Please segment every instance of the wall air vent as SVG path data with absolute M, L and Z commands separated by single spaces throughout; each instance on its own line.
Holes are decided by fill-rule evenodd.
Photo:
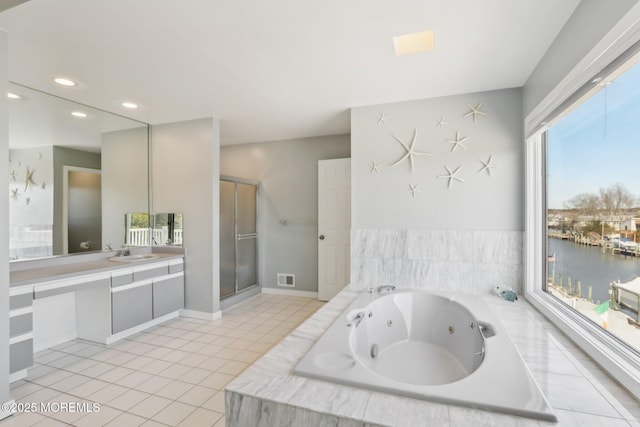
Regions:
M 277 273 L 277 286 L 282 287 L 295 287 L 295 276 L 294 274 L 282 273 Z

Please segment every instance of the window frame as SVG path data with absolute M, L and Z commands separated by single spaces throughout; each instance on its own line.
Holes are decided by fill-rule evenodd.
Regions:
M 545 292 L 547 272 L 546 260 L 547 224 L 546 188 L 546 131 L 541 130 L 526 140 L 526 172 L 525 265 L 525 298 L 537 309 L 605 369 L 613 377 L 640 399 L 640 353 L 616 337 L 592 322 L 583 315 Z
M 640 398 L 640 353 L 562 302 L 545 292 L 547 277 L 546 250 L 547 232 L 546 179 L 546 130 L 568 112 L 583 99 L 595 91 L 595 77 L 606 77 L 617 71 L 632 58 L 640 53 L 640 21 L 636 21 L 630 30 L 628 26 L 614 44 L 597 46 L 569 73 L 525 119 L 525 187 L 525 257 L 524 264 L 525 298 L 538 310 L 586 352 L 612 376 L 638 398 Z

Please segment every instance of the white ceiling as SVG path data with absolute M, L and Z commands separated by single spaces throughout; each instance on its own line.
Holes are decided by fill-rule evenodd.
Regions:
M 580 0 L 398 0 L 331 0 L 317 1 L 287 0 L 179 0 L 32 0 L 0 13 L 0 27 L 9 31 L 9 78 L 15 82 L 152 124 L 171 122 L 214 116 L 222 120 L 222 144 L 233 144 L 345 133 L 350 132 L 349 107 L 522 86 Z M 431 28 L 435 33 L 435 48 L 432 52 L 397 58 L 394 54 L 392 37 Z M 57 88 L 51 79 L 61 74 L 80 81 L 80 88 Z M 142 105 L 138 112 L 123 111 L 118 102 L 129 99 Z

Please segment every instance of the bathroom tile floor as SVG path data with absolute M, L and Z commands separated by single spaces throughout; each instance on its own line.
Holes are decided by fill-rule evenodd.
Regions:
M 225 311 L 221 320 L 205 321 L 181 317 L 169 321 L 106 347 L 78 340 L 74 340 L 35 354 L 35 364 L 26 378 L 11 384 L 11 397 L 21 404 L 49 404 L 50 411 L 16 414 L 0 422 L 0 426 L 53 426 L 57 425 L 98 426 L 224 426 L 224 386 L 324 304 L 314 299 L 275 295 L 261 294 Z M 55 412 L 56 404 L 69 402 L 100 403 L 100 412 Z

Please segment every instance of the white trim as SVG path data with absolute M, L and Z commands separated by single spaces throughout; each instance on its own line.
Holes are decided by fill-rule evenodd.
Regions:
M 134 273 L 139 272 L 156 269 L 158 268 L 167 267 L 169 266 L 169 261 L 162 261 L 160 262 L 155 262 L 153 263 L 136 266 L 133 267 L 133 271 Z
M 36 342 L 34 339 L 34 354 L 40 351 L 45 350 L 50 348 L 67 342 L 73 340 L 77 338 L 77 331 L 75 331 L 59 336 L 57 336 L 47 340 Z
M 214 321 L 222 318 L 222 311 L 217 311 L 212 313 L 208 312 L 204 312 L 195 310 L 185 309 L 180 310 L 180 316 L 184 317 L 197 319 L 209 321 Z
M 19 380 L 26 378 L 28 374 L 28 368 L 26 368 L 19 371 L 13 372 L 15 373 L 10 373 L 9 378 L 9 382 L 12 383 Z
M 111 275 L 108 271 L 103 273 L 98 273 L 67 278 L 43 282 L 34 285 L 34 292 L 36 293 L 51 290 L 60 289 L 66 287 L 73 286 L 95 281 L 106 280 L 111 280 Z
M 543 212 L 545 192 L 543 174 L 545 173 L 543 161 L 542 135 L 538 134 L 526 141 L 526 215 L 525 224 L 526 228 L 525 243 L 525 298 L 538 310 L 605 369 L 608 373 L 640 399 L 640 363 L 636 352 L 632 351 L 608 333 L 581 316 L 576 312 L 563 306 L 541 290 L 545 280 L 543 266 L 545 226 L 545 212 Z
M 33 306 L 31 305 L 26 307 L 10 310 L 9 315 L 10 318 L 33 313 Z
M 609 64 L 640 39 L 640 3 L 632 7 L 625 15 L 587 54 L 544 98 L 531 112 L 525 119 L 525 136 L 532 136 L 542 122 L 549 119 L 549 115 L 560 106 L 583 85 L 591 80 Z
M 181 271 L 179 272 L 170 274 L 152 279 L 153 283 L 158 283 L 169 280 L 181 277 L 183 277 L 185 272 Z
M 118 277 L 122 276 L 131 275 L 133 274 L 133 267 L 130 267 L 126 268 L 122 268 L 115 270 L 111 271 L 111 277 Z
M 175 311 L 136 326 L 128 329 L 106 337 L 104 344 L 109 345 L 120 340 L 152 327 L 179 316 L 179 311 Z
M 10 412 L 0 409 L 0 420 L 2 420 L 14 414 L 14 412 Z M 10 407 L 14 405 L 16 400 L 12 399 L 8 401 L 3 403 L 2 405 L 3 409 L 5 407 Z M 12 380 L 10 375 L 10 382 L 11 382 L 15 380 Z M 23 371 L 18 371 L 21 372 Z M 25 375 L 26 377 L 26 372 Z
M 526 298 L 533 306 L 558 327 L 607 371 L 610 375 L 624 386 L 636 397 L 640 398 L 640 372 L 637 355 L 597 326 L 582 318 L 562 303 L 553 299 L 553 297 L 541 291 L 527 293 Z
M 289 296 L 304 297 L 318 299 L 318 292 L 306 291 L 272 288 L 262 287 L 261 292 L 267 294 L 272 294 Z
M 9 345 L 11 345 L 32 339 L 33 339 L 33 332 L 29 332 L 24 334 L 15 336 L 9 338 Z
M 152 285 L 153 282 L 152 279 L 145 279 L 145 280 L 134 282 L 130 284 L 120 286 L 112 287 L 111 288 L 111 294 L 132 289 L 149 285 Z
M 10 297 L 12 296 L 16 296 L 28 294 L 33 293 L 33 285 L 21 285 L 23 286 L 10 287 L 9 289 L 9 293 Z

